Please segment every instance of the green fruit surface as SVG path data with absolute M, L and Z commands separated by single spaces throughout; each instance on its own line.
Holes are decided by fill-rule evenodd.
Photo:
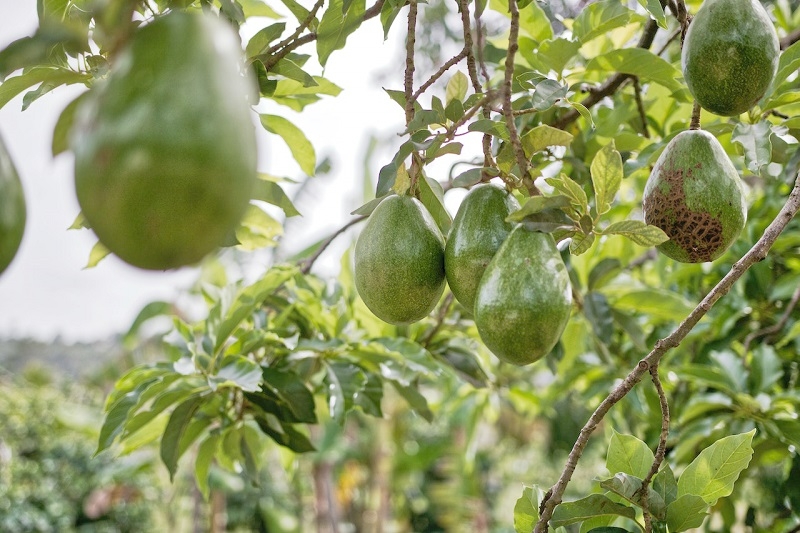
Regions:
M 658 246 L 659 251 L 678 261 L 694 263 L 712 261 L 721 256 L 740 234 L 746 221 L 746 204 L 742 182 L 735 168 L 717 139 L 710 133 L 699 130 L 683 131 L 671 140 L 654 166 L 645 188 L 643 199 L 644 218 L 647 223 L 660 227 L 671 239 Z
M 448 237 L 445 249 L 445 270 L 448 284 L 455 297 L 463 306 L 472 311 L 478 286 L 485 269 L 513 228 L 513 224 L 505 220 L 509 214 L 520 207 L 518 201 L 507 191 L 489 184 L 483 184 L 472 189 L 463 200 L 456 215 Z
M 571 287 L 567 270 L 551 235 L 528 230 L 520 224 L 510 234 L 489 264 L 480 282 L 475 302 L 475 322 L 480 336 L 484 343 L 500 360 L 517 365 L 525 365 L 539 360 L 552 350 L 560 338 L 569 319 L 572 305 Z
M 0 274 L 6 269 L 15 257 L 23 237 L 26 221 L 26 207 L 23 188 L 19 177 L 3 141 L 0 138 Z
M 407 324 L 420 320 L 429 314 L 439 301 L 445 286 L 444 259 L 444 240 L 431 215 L 419 200 L 411 196 L 394 196 L 387 198 L 381 202 L 371 215 L 357 241 L 355 249 L 355 283 L 359 294 L 366 305 L 379 318 L 391 324 Z
M 780 51 L 778 38 L 771 20 L 758 0 L 705 0 L 690 25 L 686 35 L 682 51 L 682 63 L 684 76 L 691 93 L 703 108 L 718 115 L 735 116 L 747 111 L 764 95 L 776 73 Z
M 165 270 L 195 263 L 229 239 L 247 208 L 256 179 L 256 138 L 247 97 L 251 89 L 249 80 L 241 74 L 242 52 L 238 38 L 229 26 L 214 16 L 172 12 L 139 29 L 117 59 L 105 83 L 97 84 L 81 107 L 71 136 L 74 154 L 76 191 L 83 214 L 103 245 L 129 264 L 146 269 Z

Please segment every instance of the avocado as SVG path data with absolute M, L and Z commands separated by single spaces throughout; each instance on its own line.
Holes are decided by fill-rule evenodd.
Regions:
M 448 237 L 445 249 L 445 271 L 449 287 L 458 301 L 472 313 L 475 297 L 481 277 L 490 261 L 513 228 L 513 223 L 505 221 L 509 214 L 521 207 L 515 197 L 506 190 L 489 184 L 483 184 L 475 187 L 465 196 L 456 215 Z
M 445 287 L 444 256 L 444 239 L 432 216 L 420 201 L 413 197 L 402 195 L 392 195 L 380 202 L 369 218 L 357 241 L 355 249 L 355 282 L 358 293 L 369 309 L 379 318 L 389 323 L 399 325 L 412 323 L 422 319 L 432 311 L 440 299 Z
M 257 179 L 255 130 L 248 100 L 252 82 L 243 75 L 243 55 L 239 39 L 229 24 L 212 15 L 173 11 L 138 29 L 115 61 L 107 79 L 96 84 L 79 107 L 71 139 L 75 160 L 75 186 L 78 200 L 84 216 L 102 244 L 126 262 L 145 269 L 164 270 L 194 264 L 231 238 L 245 211 Z
M 770 86 L 777 70 L 780 51 L 778 36 L 768 15 L 758 0 L 705 0 L 689 26 L 682 49 L 682 64 L 684 76 L 690 91 L 701 107 L 715 114 L 725 116 L 735 116 L 747 111 L 756 104 Z
M 0 273 L 4 272 L 16 255 L 22 240 L 26 223 L 26 206 L 23 188 L 17 172 L 4 143 L 0 137 Z
M 537 361 L 550 352 L 559 340 L 569 319 L 572 305 L 571 287 L 567 270 L 551 234 L 528 230 L 524 225 L 518 225 L 511 232 L 488 265 L 480 282 L 475 301 L 475 322 L 480 336 L 486 346 L 502 361 L 522 366 Z
M 671 239 L 658 246 L 659 251 L 676 261 L 694 263 L 712 261 L 720 257 L 739 235 L 746 223 L 746 205 L 743 185 L 737 172 L 721 145 L 712 134 L 701 130 L 689 130 L 680 133 L 670 141 L 655 164 L 645 187 L 643 198 L 644 221 L 658 227 L 664 231 Z

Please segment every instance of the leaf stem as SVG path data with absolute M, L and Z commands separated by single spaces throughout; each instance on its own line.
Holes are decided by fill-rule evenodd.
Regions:
M 316 261 L 335 239 L 356 224 L 368 218 L 367 216 L 360 216 L 348 222 L 322 242 L 319 247 L 314 253 L 314 254 L 300 263 L 300 269 L 303 274 L 308 274 Z

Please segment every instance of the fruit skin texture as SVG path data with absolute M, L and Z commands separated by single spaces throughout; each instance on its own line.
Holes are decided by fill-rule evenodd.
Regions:
M 23 237 L 26 221 L 26 207 L 23 188 L 19 177 L 3 141 L 0 138 L 0 273 L 4 272 L 15 257 Z
M 481 280 L 475 300 L 475 322 L 480 336 L 486 346 L 502 361 L 521 366 L 535 362 L 550 352 L 559 340 L 569 319 L 572 305 L 571 285 L 566 267 L 550 234 L 527 230 L 523 225 L 518 225 L 510 234 L 489 264 Z
M 682 132 L 672 139 L 656 162 L 646 185 L 643 197 L 644 218 L 647 223 L 660 227 L 671 239 L 658 246 L 659 251 L 676 261 L 694 263 L 712 261 L 720 257 L 739 235 L 745 224 L 747 210 L 742 182 L 736 170 L 721 145 L 713 135 L 701 130 L 691 130 Z
M 95 86 L 80 107 L 71 136 L 75 157 L 75 181 L 78 200 L 85 218 L 103 245 L 129 264 L 146 269 L 165 270 L 195 263 L 229 239 L 247 208 L 257 177 L 255 131 L 247 98 L 251 82 L 240 74 L 243 51 L 233 30 L 216 17 L 174 11 L 139 29 L 116 60 L 106 82 Z
M 758 0 L 705 0 L 690 25 L 686 35 L 682 52 L 683 73 L 690 92 L 704 109 L 723 116 L 735 116 L 747 111 L 764 95 L 776 73 L 780 54 L 779 41 L 771 20 Z
M 381 202 L 371 215 L 357 241 L 355 249 L 355 282 L 358 293 L 369 309 L 379 318 L 389 323 L 401 325 L 417 321 L 428 315 L 438 303 L 445 286 L 444 259 L 444 239 L 430 214 L 421 202 L 414 197 L 394 195 L 387 198 Z
M 456 215 L 448 237 L 445 249 L 445 271 L 448 284 L 455 297 L 463 306 L 472 311 L 478 286 L 485 269 L 512 229 L 514 224 L 505 220 L 511 212 L 518 210 L 520 206 L 515 197 L 506 190 L 486 183 L 472 189 L 463 200 Z

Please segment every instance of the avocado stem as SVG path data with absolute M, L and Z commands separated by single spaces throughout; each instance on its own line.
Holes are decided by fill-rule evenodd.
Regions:
M 698 102 L 695 99 L 692 113 L 690 125 L 690 130 L 700 130 L 700 120 L 701 108 Z

